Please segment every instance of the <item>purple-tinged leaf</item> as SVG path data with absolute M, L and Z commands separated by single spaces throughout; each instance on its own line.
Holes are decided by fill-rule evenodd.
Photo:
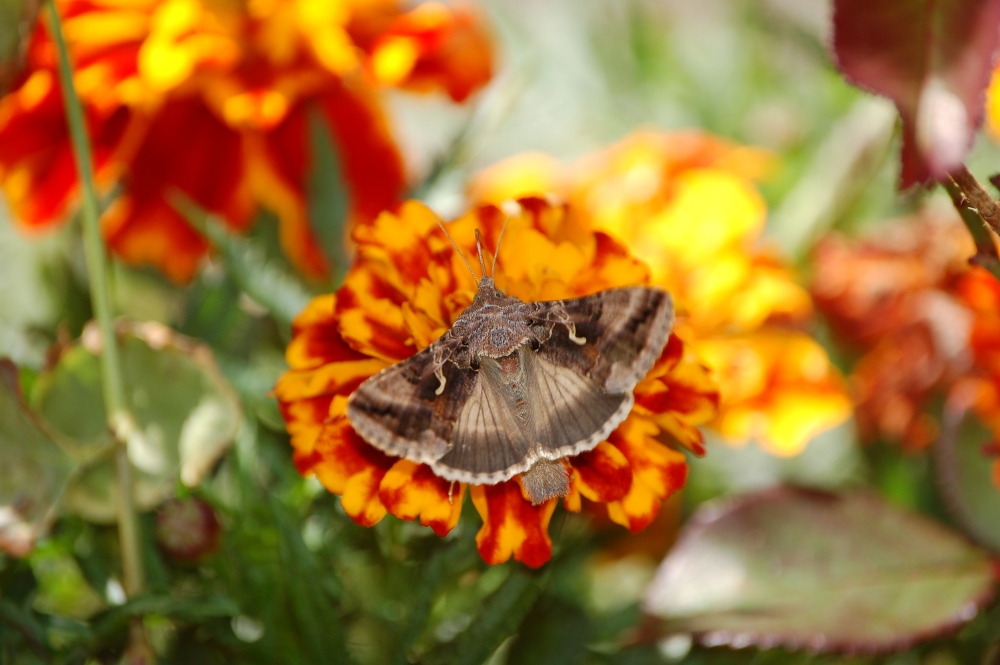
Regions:
M 953 629 L 972 618 L 993 593 L 992 565 L 986 553 L 967 542 L 962 536 L 923 516 L 887 504 L 871 492 L 836 494 L 781 487 L 725 502 L 704 504 L 685 527 L 677 544 L 661 565 L 643 603 L 657 634 L 694 633 L 707 645 L 807 648 L 817 651 L 878 652 L 895 649 Z
M 990 79 L 994 55 L 1000 38 L 1000 0 L 834 0 L 833 50 L 840 69 L 853 84 L 894 100 L 903 121 L 903 139 L 901 185 L 905 187 L 943 177 L 962 163 L 983 117 L 985 89 Z
M 993 483 L 992 472 L 994 461 L 992 454 L 996 444 L 994 435 L 975 415 L 972 409 L 976 394 L 960 384 L 952 390 L 945 404 L 940 436 L 935 447 L 934 468 L 945 504 L 951 514 L 972 539 L 995 553 L 1000 552 L 1000 489 Z

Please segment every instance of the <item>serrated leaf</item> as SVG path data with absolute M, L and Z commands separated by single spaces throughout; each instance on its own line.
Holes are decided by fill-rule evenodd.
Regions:
M 17 368 L 8 360 L 0 358 L 0 550 L 20 556 L 29 552 L 36 538 L 44 532 L 48 516 L 76 466 L 76 462 L 49 435 L 26 408 L 20 394 Z
M 677 544 L 661 565 L 644 601 L 645 611 L 653 618 L 657 633 L 695 632 L 706 645 L 808 648 L 818 651 L 876 652 L 899 648 L 953 628 L 972 618 L 993 593 L 992 566 L 986 553 L 968 543 L 963 537 L 919 514 L 904 511 L 867 492 L 836 494 L 782 487 L 721 503 L 704 504 L 685 527 Z
M 992 61 L 1000 36 L 1000 0 L 881 0 L 877 2 L 862 0 L 835 0 L 833 48 L 839 68 L 850 81 L 863 88 L 892 99 L 903 119 L 903 138 L 901 183 L 903 187 L 943 177 L 962 163 L 984 114 L 984 93 L 992 72 Z
M 134 486 L 136 505 L 148 510 L 173 495 L 178 480 L 189 486 L 197 485 L 228 447 L 235 436 L 241 418 L 239 401 L 213 362 L 210 349 L 155 323 L 119 325 L 120 346 L 129 410 L 136 423 L 134 435 L 129 437 L 129 456 L 136 470 Z M 38 377 L 31 401 L 45 421 L 57 431 L 75 442 L 82 453 L 112 444 L 105 423 L 104 403 L 99 378 L 99 358 L 93 345 L 77 343 L 66 350 L 55 367 Z M 63 504 L 93 522 L 112 522 L 116 516 L 113 461 L 109 459 L 90 465 L 68 485 Z M 85 331 L 83 339 L 96 338 Z

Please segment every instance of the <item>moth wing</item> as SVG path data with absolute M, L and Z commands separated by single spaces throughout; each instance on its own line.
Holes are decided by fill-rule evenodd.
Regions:
M 594 380 L 572 368 L 554 363 L 539 355 L 532 354 L 531 370 L 533 438 L 537 442 L 539 455 L 552 460 L 590 450 L 603 440 L 626 418 L 634 403 L 633 393 L 610 393 Z
M 590 378 L 609 393 L 618 394 L 630 393 L 656 362 L 668 340 L 674 322 L 674 309 L 671 296 L 664 290 L 653 287 L 632 287 L 607 290 L 582 298 L 535 303 L 534 319 L 552 324 L 552 336 L 538 349 L 538 357 L 553 365 L 571 370 Z
M 480 359 L 480 368 L 470 394 L 457 418 L 452 433 L 452 448 L 433 465 L 436 472 L 447 478 L 480 484 L 490 484 L 506 480 L 518 473 L 527 471 L 534 459 L 530 454 L 533 446 L 526 435 L 527 422 L 518 416 L 518 389 L 505 384 L 500 377 L 500 369 L 496 360 L 484 357 Z
M 371 445 L 391 455 L 430 465 L 438 476 L 461 482 L 493 483 L 505 480 L 527 469 L 531 464 L 526 458 L 531 447 L 512 410 L 514 398 L 498 378 L 499 371 L 493 359 L 483 359 L 480 372 L 461 368 L 448 361 L 440 368 L 445 380 L 444 389 L 435 371 L 435 345 L 431 346 L 408 359 L 384 369 L 361 384 L 348 401 L 347 416 L 355 430 Z
M 352 393 L 347 406 L 347 418 L 358 434 L 373 446 L 391 455 L 402 457 L 421 463 L 432 463 L 447 452 L 455 421 L 465 402 L 472 393 L 476 382 L 476 373 L 469 369 L 463 369 L 450 362 L 445 362 L 441 370 L 445 380 L 444 390 L 440 390 L 441 382 L 435 371 L 435 343 L 407 359 L 384 369 L 366 380 Z

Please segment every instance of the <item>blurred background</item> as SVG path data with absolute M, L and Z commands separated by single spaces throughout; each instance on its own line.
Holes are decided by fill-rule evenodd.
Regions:
M 477 516 L 468 500 L 458 526 L 443 540 L 428 528 L 388 516 L 370 528 L 357 525 L 317 479 L 298 474 L 273 388 L 285 370 L 290 318 L 313 296 L 332 291 L 337 277 L 307 279 L 282 249 L 275 215 L 262 211 L 251 228 L 203 262 L 188 283 L 173 281 L 156 268 L 116 261 L 112 267 L 113 309 L 131 323 L 127 375 L 165 441 L 179 440 L 193 403 L 213 399 L 211 432 L 163 464 L 170 472 L 138 474 L 136 493 L 148 594 L 126 603 L 115 519 L 113 471 L 106 457 L 47 458 L 14 423 L 13 410 L 0 427 L 0 529 L 32 511 L 15 503 L 29 477 L 43 490 L 31 500 L 59 508 L 24 521 L 51 528 L 28 546 L 0 555 L 0 663 L 115 663 L 129 643 L 129 620 L 140 616 L 156 659 L 165 663 L 830 663 L 953 664 L 999 662 L 1000 614 L 991 602 L 993 578 L 978 567 L 1000 543 L 1000 496 L 995 496 L 988 376 L 971 333 L 992 310 L 967 284 L 968 239 L 944 189 L 898 192 L 900 127 L 893 104 L 854 88 L 835 70 L 829 53 L 831 5 L 821 0 L 548 0 L 496 0 L 472 5 L 492 43 L 492 78 L 461 103 L 444 94 L 383 87 L 378 94 L 405 168 L 405 191 L 449 219 L 494 199 L 546 192 L 579 202 L 589 168 L 636 135 L 700 132 L 734 149 L 752 148 L 752 168 L 733 168 L 764 205 L 762 229 L 741 235 L 741 251 L 779 269 L 805 304 L 789 315 L 780 303 L 754 326 L 702 325 L 693 299 L 688 330 L 698 354 L 721 379 L 723 412 L 746 414 L 701 422 L 706 455 L 686 453 L 689 470 L 685 488 L 669 497 L 650 526 L 634 535 L 591 510 L 576 514 L 557 509 L 550 525 L 553 560 L 536 570 L 514 561 L 490 567 L 476 553 Z M 99 371 L 85 327 L 92 316 L 79 224 L 27 230 L 0 204 L 0 355 L 16 364 L 16 385 L 55 443 L 94 451 L 107 444 L 99 398 Z M 880 502 L 844 517 L 811 520 L 851 547 L 840 551 L 792 515 L 787 531 L 748 549 L 781 565 L 742 562 L 741 575 L 760 575 L 742 597 L 717 600 L 732 591 L 728 536 L 716 535 L 711 553 L 683 530 L 716 523 L 722 505 L 738 512 L 748 505 L 717 503 L 791 485 L 845 496 L 871 490 Z M 821 379 L 773 369 L 745 398 L 742 374 L 726 380 L 725 341 L 772 330 L 806 337 Z M 921 616 L 885 620 L 884 635 L 843 630 L 837 655 L 795 620 L 818 606 L 832 611 L 817 622 L 883 611 L 836 595 L 849 586 L 889 588 L 884 605 L 917 607 Z M 768 390 L 807 393 L 824 394 L 790 407 L 797 435 L 778 436 L 761 419 L 783 408 Z M 998 143 L 983 130 L 966 163 L 984 182 L 1000 163 Z M 657 570 L 666 556 L 675 570 L 687 571 L 684 584 Z M 942 570 L 942 587 L 917 588 Z M 190 350 L 198 343 L 210 349 L 211 363 Z M 899 556 L 925 550 L 927 558 L 913 562 Z M 776 366 L 793 351 L 778 344 Z M 689 549 L 671 549 L 682 532 Z

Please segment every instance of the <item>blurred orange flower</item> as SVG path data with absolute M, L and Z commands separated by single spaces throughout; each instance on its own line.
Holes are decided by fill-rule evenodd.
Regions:
M 643 131 L 568 167 L 543 154 L 519 155 L 486 169 L 469 186 L 474 201 L 497 203 L 526 195 L 553 194 L 569 202 L 571 223 L 582 229 L 602 231 L 623 242 L 651 268 L 653 282 L 671 291 L 679 308 L 678 327 L 698 357 L 710 367 L 719 385 L 721 405 L 713 426 L 727 441 L 740 442 L 753 438 L 773 454 L 789 456 L 799 453 L 813 436 L 847 419 L 851 406 L 843 381 L 820 345 L 798 329 L 813 314 L 810 297 L 775 253 L 759 246 L 767 209 L 753 182 L 771 168 L 772 157 L 760 150 L 732 145 L 705 134 Z
M 838 339 L 861 354 L 850 379 L 857 404 L 857 422 L 863 438 L 894 440 L 911 449 L 923 448 L 936 438 L 938 424 L 926 411 L 929 398 L 974 371 L 988 370 L 988 325 L 991 299 L 996 280 L 982 269 L 969 269 L 968 258 L 976 251 L 970 236 L 954 215 L 925 214 L 878 227 L 878 237 L 854 242 L 837 235 L 829 235 L 816 244 L 812 294 Z
M 382 112 L 377 86 L 390 85 L 420 90 L 441 89 L 460 101 L 490 78 L 492 65 L 489 42 L 479 22 L 468 10 L 428 3 L 406 12 L 396 0 L 251 0 L 234 4 L 201 0 L 59 0 L 58 5 L 75 68 L 75 84 L 83 101 L 93 141 L 99 182 L 106 187 L 117 182 L 122 192 L 101 220 L 108 243 L 125 262 L 154 264 L 175 280 L 190 279 L 207 246 L 166 201 L 171 191 L 181 190 L 201 206 L 223 216 L 232 229 L 246 230 L 261 207 L 278 215 L 284 251 L 307 275 L 320 276 L 329 269 L 316 241 L 305 194 L 313 157 L 310 138 L 311 123 L 324 125 L 338 148 L 349 197 L 351 222 L 366 222 L 397 202 L 405 184 L 402 163 Z M 0 181 L 17 218 L 28 229 L 59 223 L 75 197 L 77 185 L 56 73 L 54 47 L 41 25 L 30 42 L 28 69 L 19 88 L 0 100 Z
M 430 345 L 473 300 L 476 286 L 461 259 L 437 228 L 433 213 L 418 202 L 404 202 L 398 214 L 384 213 L 371 225 L 354 227 L 357 257 L 339 292 L 315 299 L 297 319 L 286 357 L 290 368 L 275 388 L 292 442 L 296 464 L 302 473 L 313 473 L 332 492 L 341 495 L 344 509 L 358 524 L 373 525 L 388 512 L 407 520 L 419 519 L 442 536 L 457 524 L 466 487 L 437 478 L 427 466 L 388 456 L 365 443 L 349 426 L 345 413 L 347 397 L 366 378 Z M 567 460 L 572 470 L 571 491 L 563 500 L 566 509 L 579 512 L 583 499 L 605 505 L 611 519 L 635 532 L 653 521 L 663 500 L 683 485 L 688 471 L 683 455 L 663 443 L 672 440 L 700 452 L 703 437 L 696 426 L 713 418 L 719 397 L 707 372 L 676 334 L 644 381 L 636 387 L 634 411 L 612 435 L 593 450 Z M 607 234 L 573 227 L 564 208 L 525 198 L 520 213 L 510 220 L 497 268 L 498 287 L 525 301 L 583 296 L 612 287 L 649 283 L 649 269 Z M 513 558 L 535 567 L 550 559 L 552 544 L 546 530 L 558 499 L 532 507 L 515 478 L 501 484 L 469 487 L 471 498 L 484 523 L 476 539 L 481 556 L 492 565 Z M 483 206 L 448 225 L 451 234 L 465 253 L 474 253 L 474 229 L 482 230 L 486 247 L 495 247 L 503 216 L 496 207 Z

